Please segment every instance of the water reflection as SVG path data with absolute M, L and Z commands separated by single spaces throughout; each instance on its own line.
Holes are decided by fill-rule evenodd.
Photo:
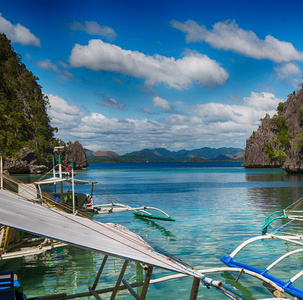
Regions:
M 95 254 L 89 251 L 68 246 L 55 249 L 42 254 L 9 260 L 8 262 L 1 266 L 1 272 L 4 272 L 14 270 L 20 280 L 21 278 L 22 285 L 27 296 L 38 296 L 64 292 L 69 293 L 74 293 L 78 288 L 78 284 L 82 285 L 81 282 L 87 283 L 95 279 L 96 272 L 94 267 L 95 263 Z
M 149 226 L 147 227 L 155 228 L 160 231 L 163 235 L 163 236 L 167 237 L 172 238 L 171 241 L 175 241 L 175 239 L 172 239 L 176 236 L 175 235 L 171 233 L 172 232 L 168 230 L 164 227 L 156 223 L 155 221 L 151 220 L 145 218 L 140 216 L 134 215 L 135 219 L 139 219 L 140 220 L 147 225 Z

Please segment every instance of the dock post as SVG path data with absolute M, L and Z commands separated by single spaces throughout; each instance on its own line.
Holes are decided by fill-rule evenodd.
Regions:
M 194 278 L 191 291 L 190 300 L 196 300 L 198 295 L 199 287 L 200 283 L 200 279 L 195 277 Z
M 141 295 L 140 296 L 140 300 L 145 300 L 147 292 L 153 269 L 153 267 L 152 266 L 148 266 L 148 268 L 146 272 L 145 279 L 142 289 Z
M 125 260 L 125 261 L 122 268 L 118 279 L 117 280 L 117 281 L 111 296 L 110 299 L 110 300 L 114 300 L 119 288 L 121 282 L 123 277 L 126 270 L 127 264 L 128 266 L 128 260 Z
M 103 270 L 105 265 L 108 258 L 108 257 L 109 256 L 105 255 L 99 270 L 94 283 L 92 287 L 92 290 L 95 290 L 97 286 L 98 282 Z

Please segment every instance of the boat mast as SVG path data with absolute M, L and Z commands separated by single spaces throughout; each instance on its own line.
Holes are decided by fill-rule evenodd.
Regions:
M 59 172 L 59 178 L 62 179 L 62 170 L 61 159 L 60 150 L 64 149 L 64 146 L 56 146 L 58 147 L 54 147 L 54 151 L 58 151 L 58 156 Z M 63 185 L 61 180 L 60 183 L 60 198 L 63 199 Z
M 52 156 L 53 168 L 53 177 L 56 177 L 55 164 L 55 160 L 54 156 Z
M 73 164 L 73 160 L 71 164 L 72 180 L 72 193 L 73 209 L 73 214 L 76 214 L 75 205 L 75 198 L 74 183 L 74 173 Z

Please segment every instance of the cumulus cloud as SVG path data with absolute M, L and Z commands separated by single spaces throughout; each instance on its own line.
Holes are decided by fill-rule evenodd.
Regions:
M 172 113 L 164 119 L 152 120 L 157 115 L 150 115 L 150 118 L 141 119 L 129 118 L 109 118 L 103 114 L 95 112 L 85 116 L 76 106 L 70 105 L 64 100 L 57 96 L 49 95 L 51 104 L 50 115 L 53 120 L 53 126 L 57 126 L 59 130 L 56 137 L 66 140 L 79 140 L 87 148 L 93 150 L 108 150 L 115 151 L 120 154 L 146 148 L 164 147 L 173 150 L 179 150 L 180 148 L 193 149 L 198 145 L 220 147 L 224 145 L 230 145 L 236 147 L 245 147 L 245 141 L 260 124 L 260 119 L 265 117 L 266 113 L 274 115 L 279 102 L 283 103 L 284 99 L 275 98 L 274 94 L 265 92 L 260 93 L 252 92 L 249 96 L 243 98 L 241 104 L 233 105 L 214 102 L 190 106 L 186 106 L 186 111 L 182 114 Z M 161 106 L 165 107 L 165 100 Z
M 106 38 L 111 41 L 115 39 L 117 35 L 115 31 L 111 28 L 107 26 L 103 26 L 94 21 L 87 21 L 83 24 L 77 21 L 74 21 L 68 25 L 71 30 L 78 31 L 83 31 L 91 35 L 98 35 Z
M 229 76 L 226 70 L 221 67 L 216 61 L 212 60 L 207 56 L 196 52 L 188 51 L 185 56 L 180 59 L 166 57 L 158 55 L 150 56 L 144 54 L 136 51 L 125 50 L 115 45 L 104 42 L 100 40 L 90 40 L 88 45 L 84 46 L 77 44 L 73 47 L 69 60 L 72 67 L 85 67 L 94 71 L 107 71 L 125 74 L 133 77 L 145 79 L 145 83 L 150 86 L 163 83 L 171 88 L 182 90 L 187 88 L 194 83 L 211 87 L 224 84 Z
M 173 105 L 166 100 L 157 96 L 153 98 L 152 103 L 154 107 L 158 107 L 162 108 L 165 112 L 175 112 L 175 110 L 173 106 Z
M 267 113 L 272 116 L 276 113 L 276 110 L 279 103 L 284 101 L 284 99 L 275 98 L 274 94 L 266 92 L 257 93 L 255 92 L 251 92 L 251 96 L 243 98 L 244 105 L 230 105 L 219 103 L 210 103 L 193 106 L 191 110 L 194 115 L 199 118 L 193 118 L 192 121 L 199 122 L 219 123 L 232 122 L 241 126 L 248 124 L 255 126 L 259 123 L 260 118 L 263 118 Z
M 151 115 L 156 113 L 152 110 L 148 108 L 143 108 L 142 110 L 144 113 L 151 114 Z
M 275 72 L 276 72 L 278 77 L 280 80 L 290 82 L 293 87 L 296 88 L 297 88 L 301 80 L 302 73 L 299 67 L 296 63 L 285 63 L 287 64 L 282 64 L 278 66 L 274 67 Z
M 40 40 L 40 39 L 36 37 L 33 33 L 31 33 L 29 29 L 25 27 L 18 23 L 18 24 L 14 25 L 10 22 L 4 18 L 3 18 L 1 12 L 0 14 L 0 32 L 1 32 L 5 33 L 8 38 L 9 39 L 10 39 L 12 43 L 19 43 L 26 46 L 32 46 L 41 47 Z
M 71 79 L 73 76 L 70 72 L 66 70 L 67 66 L 63 63 L 55 64 L 49 59 L 45 59 L 44 61 L 38 61 L 34 63 L 41 69 L 51 71 L 55 73 L 58 77 L 59 81 L 65 81 Z M 63 69 L 63 70 L 59 67 L 61 66 Z
M 106 106 L 121 110 L 125 109 L 125 104 L 114 99 L 109 97 L 103 93 L 101 93 L 102 99 L 102 101 L 97 104 L 101 106 Z
M 284 62 L 289 62 L 295 60 L 303 60 L 303 56 L 302 52 L 297 51 L 291 43 L 279 40 L 270 35 L 267 35 L 264 40 L 260 39 L 253 31 L 248 31 L 241 28 L 238 25 L 235 21 L 217 22 L 219 23 L 214 24 L 212 30 L 208 30 L 204 25 L 200 25 L 191 19 L 183 23 L 176 21 L 171 22 L 171 26 L 185 33 L 186 33 L 186 42 L 204 42 L 208 43 L 215 48 L 232 51 L 243 55 L 257 59 L 266 59 L 281 63 Z
M 50 108 L 48 108 L 48 114 L 52 120 L 52 125 L 53 127 L 57 127 L 63 130 L 72 128 L 78 125 L 78 121 L 79 123 L 84 115 L 84 114 L 76 105 L 72 105 L 68 104 L 68 102 L 60 97 L 52 94 L 48 94 L 50 95 L 47 95 L 50 103 Z

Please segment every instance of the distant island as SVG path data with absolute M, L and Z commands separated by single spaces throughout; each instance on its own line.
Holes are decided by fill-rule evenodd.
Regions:
M 120 156 L 116 153 L 112 151 L 105 151 L 99 150 L 95 152 L 88 150 L 86 152 L 87 158 L 89 162 L 195 162 L 218 161 L 238 161 L 243 162 L 245 150 L 240 148 L 229 148 L 225 147 L 219 148 L 215 148 L 203 147 L 203 148 L 191 150 L 187 150 L 171 151 L 164 148 L 146 149 L 125 154 Z

